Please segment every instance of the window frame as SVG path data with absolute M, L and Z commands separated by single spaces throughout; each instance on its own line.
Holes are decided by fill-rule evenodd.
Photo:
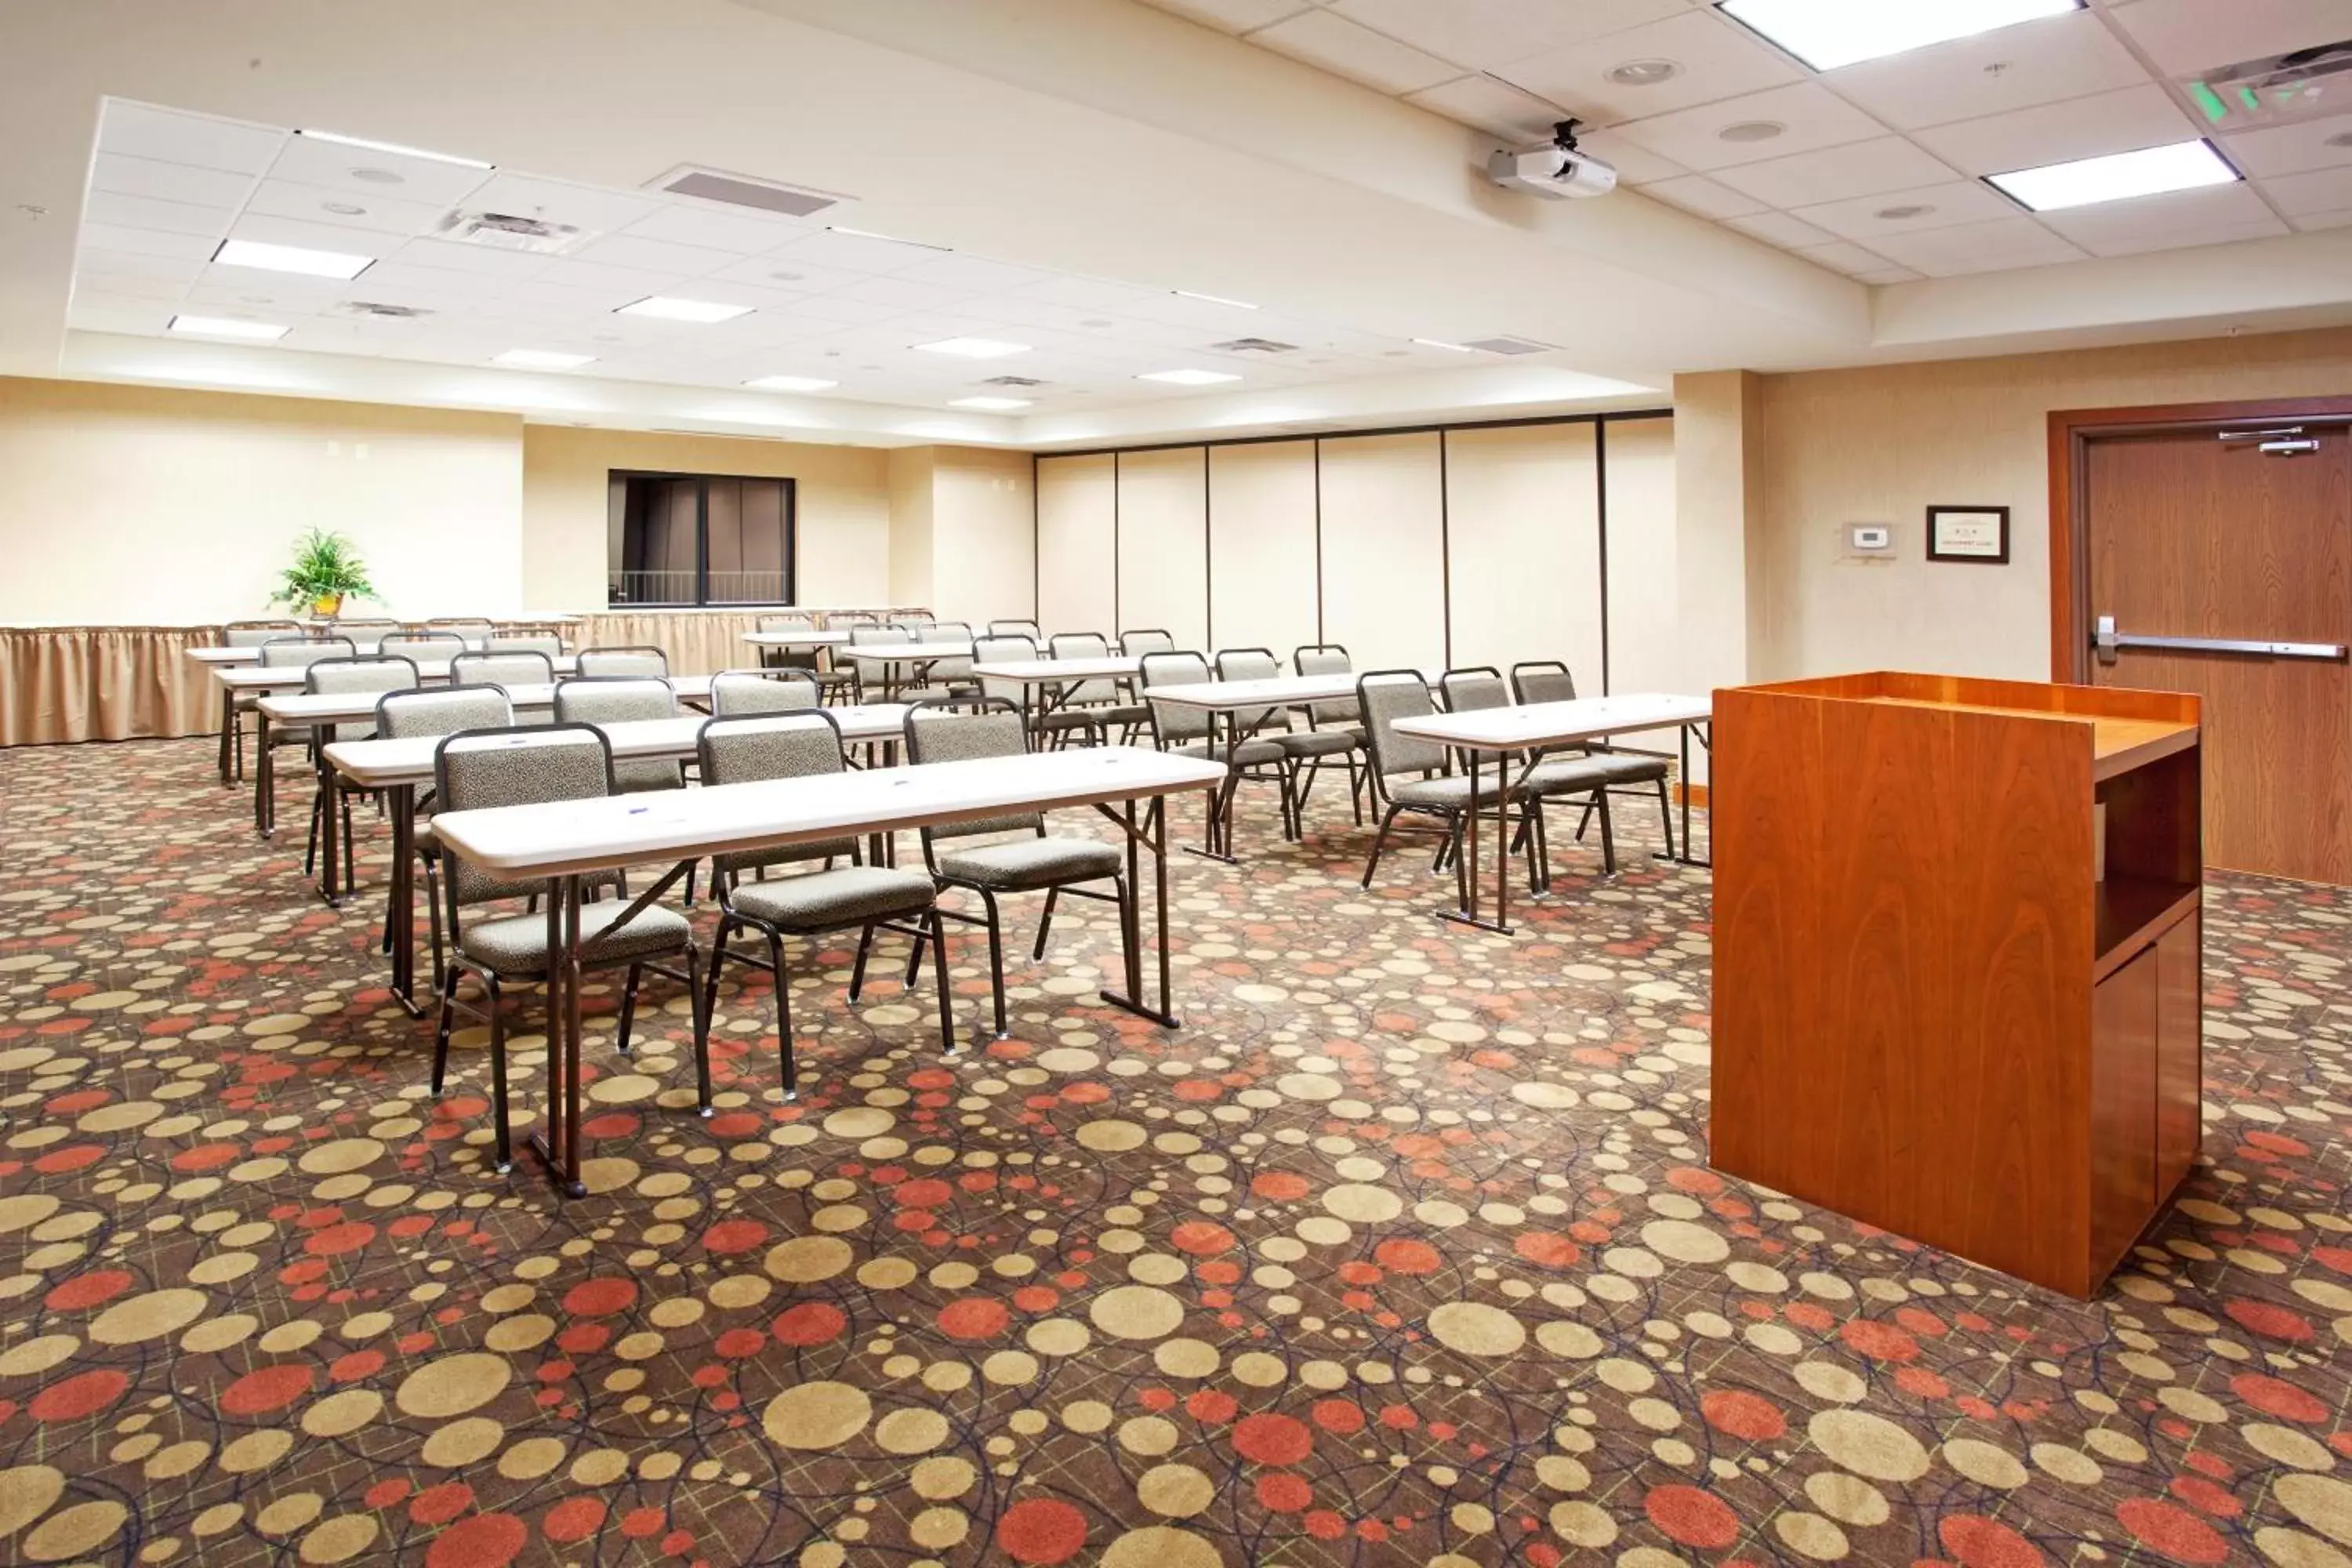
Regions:
M 724 473 L 614 467 L 607 470 L 606 497 L 617 480 L 689 481 L 695 482 L 695 592 L 692 600 L 612 600 L 611 577 L 617 572 L 625 578 L 627 568 L 614 562 L 609 531 L 607 548 L 607 608 L 614 610 L 642 609 L 719 609 L 752 611 L 798 607 L 798 548 L 797 478 L 772 474 Z M 783 595 L 776 600 L 712 602 L 709 597 L 709 484 L 714 481 L 773 483 L 782 487 L 782 566 Z M 625 562 L 625 517 L 623 535 Z

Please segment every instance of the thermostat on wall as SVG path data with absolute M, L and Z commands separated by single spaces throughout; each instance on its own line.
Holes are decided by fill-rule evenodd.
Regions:
M 1890 524 L 1849 524 L 1847 531 L 1849 549 L 1857 553 L 1890 553 L 1893 547 L 1893 535 Z

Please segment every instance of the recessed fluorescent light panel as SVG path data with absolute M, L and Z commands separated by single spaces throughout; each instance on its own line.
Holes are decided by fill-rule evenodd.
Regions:
M 1030 345 L 984 338 L 962 337 L 914 345 L 920 351 L 971 359 L 994 359 L 1029 352 Z
M 746 381 L 743 385 L 752 389 L 780 392 L 812 393 L 833 388 L 839 384 L 837 381 L 820 377 L 788 374 L 774 374 Z
M 348 280 L 353 279 L 372 265 L 374 258 L 231 238 L 221 245 L 212 259 L 218 264 Z
M 661 320 L 701 323 L 721 322 L 750 313 L 752 308 L 673 297 L 653 296 L 620 308 L 614 312 Z
M 1172 293 L 1180 297 L 1236 309 L 1255 310 L 1260 308 L 1255 304 L 1234 299 L 1182 289 L 1174 289 Z
M 1718 0 L 1718 8 L 1813 69 L 1824 71 L 2083 8 L 2083 0 Z
M 1243 377 L 1234 374 L 1198 369 L 1178 369 L 1138 374 L 1137 379 L 1180 385 L 1204 385 L 1238 381 Z
M 1467 353 L 1475 352 L 1466 345 L 1444 341 L 1422 338 L 1415 338 L 1411 341 L 1419 345 L 1455 353 Z
M 2241 176 L 2205 140 L 2197 140 L 1988 176 L 1989 182 L 2035 213 L 2056 211 L 2112 201 L 2233 183 Z
M 545 370 L 572 369 L 593 362 L 595 356 L 579 353 L 526 349 L 512 349 L 496 355 L 490 363 L 507 367 Z
M 990 395 L 976 395 L 951 400 L 950 405 L 960 408 L 995 412 L 1013 411 L 1032 406 L 1032 400 Z
M 177 314 L 170 321 L 168 330 L 173 333 L 257 341 L 273 341 L 283 336 L 290 330 L 289 326 L 251 321 L 184 314 Z
M 488 171 L 494 166 L 487 162 L 394 143 L 360 138 L 310 129 L 301 129 L 295 133 L 309 139 Z

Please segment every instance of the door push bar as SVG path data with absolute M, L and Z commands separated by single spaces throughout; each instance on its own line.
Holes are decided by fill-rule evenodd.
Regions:
M 2095 621 L 2092 644 L 2102 664 L 2114 664 L 2119 649 L 2131 648 L 2340 661 L 2347 658 L 2347 644 L 2118 634 L 2113 616 L 2099 616 Z

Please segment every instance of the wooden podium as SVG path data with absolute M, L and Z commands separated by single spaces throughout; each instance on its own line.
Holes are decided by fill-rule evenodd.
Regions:
M 2089 1297 L 2171 1197 L 2200 1145 L 2201 831 L 2198 698 L 2168 693 L 1879 672 L 1717 691 L 1711 780 L 1715 872 L 1712 1156 L 1717 1168 L 2075 1297 Z

